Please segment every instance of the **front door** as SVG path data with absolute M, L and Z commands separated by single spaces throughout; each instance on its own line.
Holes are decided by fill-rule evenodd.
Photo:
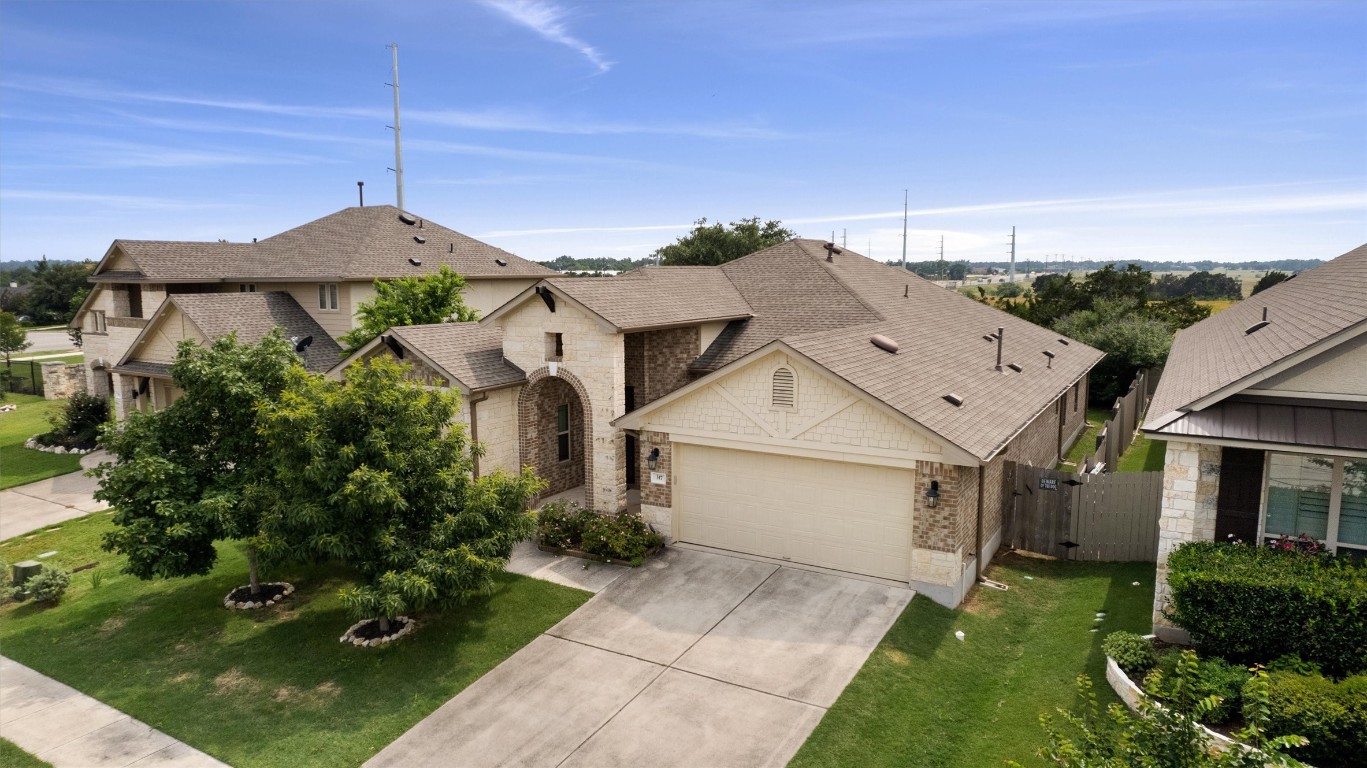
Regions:
M 626 468 L 627 484 L 629 488 L 639 487 L 638 466 L 637 441 L 635 436 L 628 434 L 626 438 Z M 628 414 L 635 409 L 635 390 L 633 386 L 625 386 L 625 409 Z

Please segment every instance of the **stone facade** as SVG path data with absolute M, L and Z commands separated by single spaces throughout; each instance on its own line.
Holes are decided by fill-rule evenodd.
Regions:
M 555 365 L 557 376 L 572 376 L 583 389 L 586 434 L 591 447 L 584 459 L 586 505 L 602 511 L 616 511 L 626 507 L 626 472 L 625 435 L 610 422 L 625 413 L 626 372 L 623 334 L 616 333 L 603 322 L 562 299 L 556 302 L 555 313 L 540 300 L 527 301 L 498 318 L 496 322 L 503 330 L 505 358 L 529 374 L 528 390 L 534 376 L 549 376 L 551 364 Z M 554 361 L 547 356 L 547 334 L 562 333 L 563 353 L 560 360 Z M 528 453 L 523 451 L 523 464 L 529 464 Z
M 1171 593 L 1167 583 L 1167 558 L 1172 551 L 1185 542 L 1214 540 L 1221 464 L 1221 447 L 1169 440 L 1165 454 L 1164 485 L 1159 523 L 1159 535 L 1153 621 L 1154 631 L 1166 640 L 1185 640 L 1185 632 L 1171 624 L 1162 614 Z
M 44 398 L 49 400 L 70 398 L 73 394 L 84 393 L 88 392 L 88 384 L 85 365 L 81 363 L 69 364 L 57 362 L 46 362 L 41 364 L 44 394 Z
M 479 402 L 472 403 L 467 400 L 463 403 L 462 414 L 459 418 L 468 423 L 473 414 L 476 421 L 472 436 L 477 438 L 485 451 L 478 461 L 479 476 L 484 476 L 500 469 L 516 475 L 521 469 L 518 412 L 518 403 L 522 387 L 514 386 L 477 394 L 472 397 Z

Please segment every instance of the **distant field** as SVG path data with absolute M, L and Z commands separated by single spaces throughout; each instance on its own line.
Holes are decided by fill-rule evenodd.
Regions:
M 1197 300 L 1196 303 L 1200 305 L 1210 307 L 1212 316 L 1234 305 L 1237 301 L 1226 299 L 1220 300 Z

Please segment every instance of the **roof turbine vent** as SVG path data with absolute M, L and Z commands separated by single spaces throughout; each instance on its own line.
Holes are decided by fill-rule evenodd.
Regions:
M 897 342 L 887 336 L 880 334 L 876 334 L 870 338 L 870 342 L 875 346 L 887 352 L 894 354 L 898 352 L 899 346 Z

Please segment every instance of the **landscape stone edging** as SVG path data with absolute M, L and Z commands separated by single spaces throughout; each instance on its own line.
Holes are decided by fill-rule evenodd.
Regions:
M 284 586 L 284 592 L 277 598 L 264 601 L 235 601 L 231 599 L 234 592 L 246 585 L 240 585 L 229 592 L 224 599 L 224 606 L 233 610 L 247 610 L 273 606 L 286 597 L 290 596 L 295 590 L 292 584 L 285 582 L 263 582 L 261 586 Z
M 1106 677 L 1112 688 L 1130 710 L 1137 711 L 1140 703 L 1148 698 L 1147 694 L 1122 670 L 1112 657 L 1107 655 Z M 1197 723 L 1211 739 L 1216 748 L 1222 751 L 1232 748 L 1244 746 L 1239 742 L 1210 729 L 1203 724 Z M 1143 636 L 1148 640 L 1156 639 L 1154 634 Z M 1162 706 L 1155 702 L 1154 706 Z
M 38 443 L 37 440 L 38 436 L 36 435 L 27 440 L 24 444 L 24 448 L 55 454 L 62 454 L 85 455 L 98 449 L 96 448 L 85 449 L 73 448 L 69 449 L 64 446 L 45 446 Z
M 372 639 L 365 639 L 356 635 L 356 631 L 361 627 L 377 619 L 371 618 L 364 619 L 355 623 L 339 638 L 339 642 L 348 643 L 361 647 L 376 647 L 399 639 L 415 630 L 418 622 L 406 616 L 397 616 L 394 620 L 404 622 L 404 626 L 398 630 L 395 634 L 384 637 Z

